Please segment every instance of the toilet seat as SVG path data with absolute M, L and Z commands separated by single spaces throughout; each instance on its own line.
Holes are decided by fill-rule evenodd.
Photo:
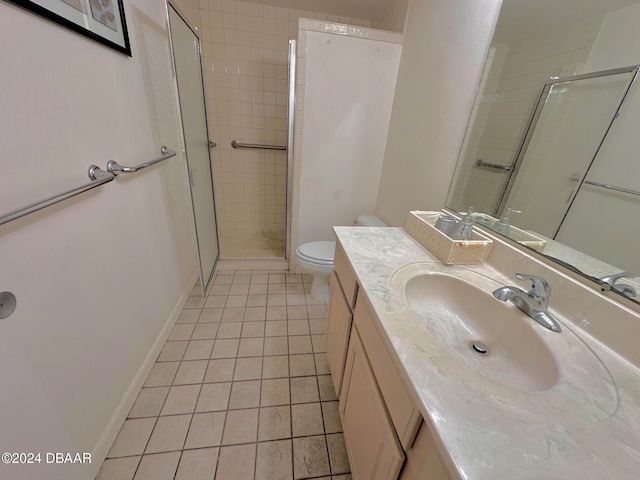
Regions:
M 316 241 L 303 244 L 296 251 L 297 257 L 307 262 L 321 266 L 333 266 L 335 247 L 337 242 L 331 241 Z

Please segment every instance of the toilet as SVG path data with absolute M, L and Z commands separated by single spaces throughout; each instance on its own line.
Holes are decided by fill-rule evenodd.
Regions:
M 296 251 L 296 263 L 299 268 L 312 275 L 313 279 L 310 294 L 315 300 L 326 303 L 329 297 L 329 281 L 330 275 L 334 268 L 334 254 L 336 241 L 316 241 L 303 244 L 298 247 Z M 361 215 L 356 220 L 354 224 L 357 226 L 372 227 L 384 227 L 389 226 L 377 217 L 372 215 Z

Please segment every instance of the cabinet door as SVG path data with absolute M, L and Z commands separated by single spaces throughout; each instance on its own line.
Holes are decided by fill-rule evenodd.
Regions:
M 326 342 L 327 356 L 334 386 L 336 394 L 340 397 L 341 387 L 352 321 L 352 314 L 344 295 L 336 273 L 332 272 L 330 280 L 330 290 L 328 310 L 328 317 L 326 331 Z
M 340 411 L 352 473 L 355 480 L 396 480 L 404 461 L 404 455 L 387 412 L 373 373 L 368 361 L 356 328 L 352 328 L 345 370 L 342 395 L 340 399 Z

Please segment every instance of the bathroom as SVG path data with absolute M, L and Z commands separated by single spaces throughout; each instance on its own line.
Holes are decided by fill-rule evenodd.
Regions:
M 98 189 L 1 226 L 2 290 L 14 292 L 18 306 L 12 316 L 0 321 L 3 393 L 0 426 L 3 452 L 92 452 L 93 463 L 82 465 L 0 465 L 10 478 L 95 478 L 184 305 L 197 305 L 198 254 L 185 157 L 179 151 L 183 142 L 168 40 L 166 3 L 149 0 L 124 1 L 133 57 L 112 50 L 4 1 L 0 2 L 0 21 L 5 47 L 2 53 L 3 87 L 0 97 L 5 174 L 1 182 L 3 213 L 82 182 L 88 164 L 105 165 L 110 158 L 128 166 L 157 157 L 163 144 L 179 152 L 176 157 L 137 175 L 124 176 Z M 304 7 L 324 22 L 342 24 L 344 18 L 357 19 L 361 27 L 395 31 L 387 44 L 401 46 L 393 88 L 387 89 L 387 118 L 370 110 L 371 123 L 385 128 L 383 137 L 373 139 L 379 164 L 377 175 L 336 223 L 349 224 L 360 214 L 375 214 L 391 226 L 404 226 L 409 210 L 440 210 L 445 205 L 502 1 L 389 1 L 378 22 L 355 13 L 341 16 Z M 331 240 L 331 217 L 324 226 L 310 225 L 321 199 L 293 181 L 292 202 L 298 202 L 298 218 L 292 218 L 291 246 L 313 240 Z M 175 1 L 175 5 L 190 24 L 204 30 L 201 8 L 206 5 L 219 14 L 236 2 Z M 210 139 L 220 145 L 211 150 L 214 175 L 217 160 L 222 171 L 225 154 L 234 155 L 218 124 L 220 112 L 209 112 Z M 325 112 L 325 118 L 299 120 L 303 127 L 312 120 L 339 127 L 342 119 Z M 287 265 L 281 258 L 254 270 L 285 270 Z M 640 63 L 636 58 L 626 58 L 620 49 L 614 67 Z M 283 129 L 277 127 L 264 143 L 280 143 Z M 347 180 L 352 188 L 360 188 L 358 169 Z M 319 87 L 307 76 L 305 90 Z M 243 269 L 232 259 L 229 271 Z M 615 2 L 618 9 L 636 2 Z M 323 138 L 311 138 L 319 149 Z M 241 141 L 263 140 L 246 137 Z

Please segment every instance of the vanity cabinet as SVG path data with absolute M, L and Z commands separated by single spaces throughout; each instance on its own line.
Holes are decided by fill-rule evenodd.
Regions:
M 335 389 L 339 399 L 339 410 L 352 473 L 354 480 L 449 480 L 433 446 L 433 440 L 419 410 L 413 402 L 410 392 L 392 358 L 393 347 L 389 343 L 384 332 L 365 293 L 361 291 L 351 265 L 340 244 L 338 242 L 334 259 L 335 269 L 331 276 L 326 339 L 328 360 Z
M 340 397 L 341 387 L 348 345 L 352 322 L 352 313 L 349 305 L 345 297 L 336 273 L 335 271 L 331 273 L 330 284 L 330 289 L 328 311 L 328 317 L 326 329 L 326 341 L 327 357 L 336 394 Z
M 382 480 L 390 480 L 397 479 L 404 461 L 404 454 L 388 414 L 374 375 L 370 366 L 357 330 L 353 329 L 350 338 L 342 394 L 340 398 L 340 412 L 343 424 L 344 435 L 351 465 L 352 474 L 355 479 Z

